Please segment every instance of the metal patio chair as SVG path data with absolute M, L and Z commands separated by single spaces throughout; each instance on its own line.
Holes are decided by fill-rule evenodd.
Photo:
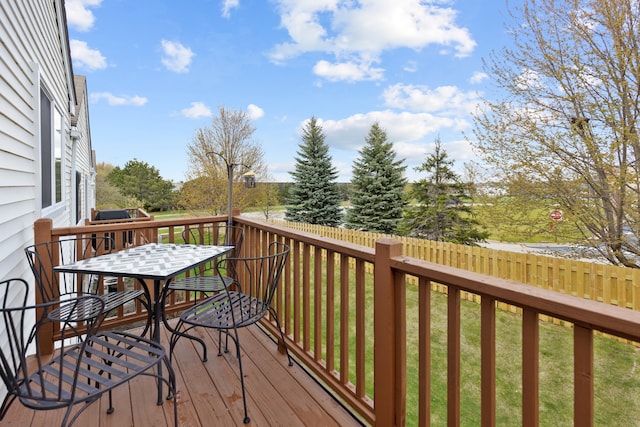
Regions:
M 192 329 L 199 327 L 216 329 L 224 333 L 235 342 L 239 368 L 243 400 L 245 423 L 250 421 L 247 411 L 246 397 L 238 329 L 252 325 L 269 313 L 275 321 L 290 365 L 293 365 L 280 324 L 277 313 L 271 305 L 289 253 L 289 247 L 283 243 L 271 242 L 268 248 L 268 255 L 248 258 L 227 258 L 219 261 L 216 265 L 217 271 L 231 271 L 232 278 L 236 276 L 240 287 L 226 286 L 224 290 L 196 304 L 183 312 L 170 340 L 170 358 L 179 339 Z M 203 347 L 203 362 L 207 361 L 206 347 Z M 222 355 L 220 348 L 218 354 Z
M 195 227 L 186 229 L 182 232 L 182 236 L 185 243 L 203 245 L 226 246 L 232 246 L 233 248 L 224 258 L 236 258 L 239 256 L 241 247 L 244 237 L 244 228 L 239 226 L 230 225 L 225 223 L 213 224 L 202 227 Z M 168 291 L 185 291 L 195 293 L 202 293 L 209 297 L 212 293 L 224 290 L 225 284 L 230 285 L 234 280 L 229 271 L 222 275 L 218 274 L 215 267 L 216 263 L 222 258 L 218 258 L 208 263 L 203 265 L 192 271 L 190 276 L 177 279 L 171 282 L 167 287 Z
M 105 282 L 102 275 L 88 274 L 58 273 L 53 271 L 53 267 L 104 254 L 110 253 L 114 247 L 113 240 L 107 235 L 102 236 L 67 238 L 49 242 L 35 244 L 24 248 L 28 261 L 35 278 L 37 288 L 42 302 L 48 302 L 85 295 L 98 295 L 105 300 L 105 311 L 108 313 L 138 298 L 148 310 L 148 297 L 142 289 L 133 289 L 118 291 L 104 290 L 105 286 L 109 289 L 111 281 Z
M 169 388 L 168 398 L 173 399 L 174 425 L 178 426 L 175 376 L 165 350 L 162 346 L 144 338 L 124 332 L 109 331 L 99 332 L 99 327 L 104 319 L 105 300 L 99 296 L 93 295 L 27 306 L 29 285 L 23 279 L 9 279 L 0 282 L 0 328 L 3 332 L 2 343 L 0 347 L 0 375 L 7 390 L 7 394 L 0 408 L 0 420 L 4 417 L 12 404 L 16 399 L 29 408 L 36 410 L 66 409 L 60 426 L 71 426 L 89 405 L 99 400 L 103 394 L 108 393 L 108 414 L 113 413 L 112 390 L 141 375 L 151 376 L 167 384 Z M 43 355 L 38 331 L 42 328 L 50 328 L 50 322 L 58 323 L 61 333 L 59 346 L 52 355 Z M 166 367 L 168 379 L 161 374 L 160 365 Z M 85 336 L 79 341 L 69 339 L 81 334 Z
M 196 303 L 198 299 L 197 296 L 210 296 L 225 289 L 225 285 L 230 287 L 237 279 L 232 276 L 233 270 L 228 268 L 221 275 L 216 269 L 216 263 L 225 258 L 233 259 L 239 256 L 244 237 L 244 227 L 230 225 L 226 223 L 217 223 L 197 227 L 185 228 L 182 233 L 182 237 L 185 243 L 200 245 L 229 246 L 234 248 L 222 258 L 217 258 L 191 271 L 189 275 L 173 280 L 165 287 L 162 300 L 162 307 L 165 307 L 166 298 L 176 291 L 182 291 L 191 293 Z M 198 341 L 204 348 L 206 343 L 198 337 L 184 334 L 190 339 Z M 165 326 L 171 331 L 173 330 L 169 325 L 166 318 L 166 314 L 163 309 L 163 318 Z

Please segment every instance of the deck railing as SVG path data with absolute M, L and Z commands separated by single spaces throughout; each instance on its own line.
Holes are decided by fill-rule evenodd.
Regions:
M 411 396 L 418 408 L 410 420 L 411 425 L 428 426 L 431 421 L 432 380 L 431 325 L 432 290 L 437 288 L 446 295 L 447 341 L 446 379 L 447 425 L 461 425 L 461 321 L 462 291 L 479 295 L 481 372 L 480 388 L 482 425 L 496 425 L 496 316 L 498 303 L 505 303 L 521 308 L 521 356 L 522 425 L 536 426 L 539 420 L 539 316 L 544 315 L 563 320 L 572 325 L 574 382 L 574 424 L 582 426 L 594 425 L 594 332 L 599 331 L 640 343 L 640 312 L 583 299 L 507 280 L 496 278 L 403 256 L 401 241 L 391 238 L 382 238 L 371 248 L 236 216 L 235 221 L 245 227 L 244 256 L 261 254 L 271 240 L 280 240 L 292 248 L 275 303 L 289 347 L 304 367 L 358 414 L 367 423 L 383 426 L 407 425 L 407 355 L 417 360 L 418 396 Z M 132 231 L 134 244 L 146 241 L 177 242 L 184 227 L 197 227 L 201 224 L 226 221 L 226 217 L 207 217 L 52 229 L 50 220 L 39 220 L 36 224 L 36 242 L 56 239 L 65 236 L 115 232 L 117 249 L 126 244 L 122 231 Z M 112 326 L 147 318 L 139 305 L 131 314 L 120 313 L 109 321 Z M 184 301 L 169 300 L 167 312 L 177 312 L 191 303 Z M 417 335 L 417 344 L 407 345 L 409 335 Z M 263 325 L 273 332 L 276 324 L 268 321 Z

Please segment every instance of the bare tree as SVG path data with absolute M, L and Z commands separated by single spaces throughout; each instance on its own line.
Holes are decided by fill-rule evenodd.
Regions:
M 210 186 L 197 185 L 191 186 L 198 191 L 204 191 L 208 193 L 204 199 L 211 201 L 211 208 L 213 215 L 226 211 L 228 174 L 230 165 L 233 185 L 233 207 L 245 207 L 248 202 L 247 191 L 243 184 L 243 174 L 250 171 L 256 174 L 256 180 L 266 175 L 266 167 L 264 163 L 262 147 L 252 139 L 255 129 L 247 113 L 243 111 L 233 111 L 220 107 L 218 115 L 213 117 L 210 127 L 204 127 L 197 130 L 191 142 L 187 147 L 190 165 L 187 175 L 188 180 L 198 180 L 210 183 Z M 190 197 L 195 200 L 203 198 Z
M 637 238 L 640 224 L 640 147 L 637 130 L 640 107 L 640 2 L 632 0 L 525 0 L 511 10 L 513 47 L 495 53 L 485 66 L 504 96 L 501 101 L 487 103 L 487 109 L 476 116 L 477 143 L 486 160 L 496 167 L 508 188 L 511 178 L 536 184 L 530 187 L 540 202 L 550 206 L 559 206 L 568 212 L 587 242 L 614 264 L 639 267 L 640 244 Z

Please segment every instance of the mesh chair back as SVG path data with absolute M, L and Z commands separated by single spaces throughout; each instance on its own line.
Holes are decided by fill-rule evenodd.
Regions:
M 103 294 L 103 281 L 101 275 L 73 273 L 57 273 L 53 271 L 53 267 L 104 254 L 109 253 L 114 246 L 111 238 L 107 236 L 71 238 L 31 245 L 25 249 L 28 261 L 35 278 L 37 289 L 42 302 L 47 302 L 89 294 Z
M 217 263 L 218 270 L 225 269 L 230 272 L 232 276 L 237 278 L 240 290 L 236 291 L 226 288 L 226 296 L 221 295 L 220 299 L 225 298 L 231 301 L 231 306 L 235 308 L 229 312 L 230 317 L 228 327 L 239 327 L 254 323 L 264 316 L 267 311 L 271 310 L 271 305 L 276 292 L 290 250 L 288 246 L 279 242 L 271 242 L 268 247 L 268 254 L 260 257 L 238 258 L 227 258 Z
M 218 223 L 198 227 L 186 228 L 182 233 L 183 240 L 187 243 L 203 245 L 234 246 L 233 250 L 227 255 L 230 257 L 237 257 L 239 256 L 244 236 L 244 228 L 239 226 L 229 225 L 225 223 Z
M 224 223 L 217 223 L 203 226 L 189 228 L 185 228 L 182 233 L 183 240 L 187 243 L 202 245 L 227 246 L 233 246 L 233 249 L 225 255 L 225 258 L 234 258 L 239 257 L 244 237 L 244 228 L 239 226 L 235 226 Z M 218 258 L 198 267 L 196 274 L 205 275 L 209 271 L 214 271 L 216 262 L 222 258 Z M 228 272 L 225 276 L 231 276 Z

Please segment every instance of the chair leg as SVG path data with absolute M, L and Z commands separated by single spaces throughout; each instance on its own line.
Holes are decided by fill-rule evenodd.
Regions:
M 109 406 L 106 412 L 108 413 L 106 414 L 112 414 L 114 411 L 115 410 L 113 405 L 112 394 L 112 390 L 109 390 L 108 395 Z
M 244 413 L 244 418 L 243 423 L 248 424 L 250 420 L 247 409 L 246 395 L 243 370 L 240 345 L 237 328 L 234 328 L 235 342 L 237 354 L 239 370 L 242 392 L 243 403 Z
M 148 291 L 146 286 L 141 286 L 145 291 L 143 299 L 140 299 L 140 301 L 146 309 L 147 315 L 147 320 L 143 329 L 141 336 L 146 336 L 147 332 L 150 330 L 152 322 L 152 310 L 151 308 L 152 302 L 150 293 Z M 163 308 L 164 306 L 164 300 L 163 302 Z
M 188 334 L 185 332 L 194 327 L 185 328 L 184 332 L 180 330 L 184 322 L 179 321 L 175 329 L 171 329 L 170 346 L 170 351 L 169 349 L 170 357 L 170 362 L 172 359 L 173 350 L 177 342 L 180 337 L 185 337 L 193 341 L 197 341 L 201 346 L 203 350 L 201 359 L 203 363 L 207 362 L 208 358 L 207 353 L 207 349 L 206 345 L 202 339 L 196 336 Z
M 192 329 L 192 327 L 185 328 L 185 331 L 178 331 L 183 323 L 179 321 L 175 329 L 171 327 L 167 318 L 166 313 L 164 309 L 166 300 L 166 298 L 171 291 L 167 289 L 164 293 L 161 299 L 162 308 L 162 322 L 164 323 L 165 327 L 171 334 L 171 349 L 177 342 L 179 336 L 185 337 L 191 340 L 196 341 L 201 345 L 203 349 L 203 353 L 201 359 L 204 363 L 208 360 L 206 344 L 202 339 L 196 336 L 192 335 L 186 333 L 187 330 Z M 172 349 L 169 353 L 172 355 Z

